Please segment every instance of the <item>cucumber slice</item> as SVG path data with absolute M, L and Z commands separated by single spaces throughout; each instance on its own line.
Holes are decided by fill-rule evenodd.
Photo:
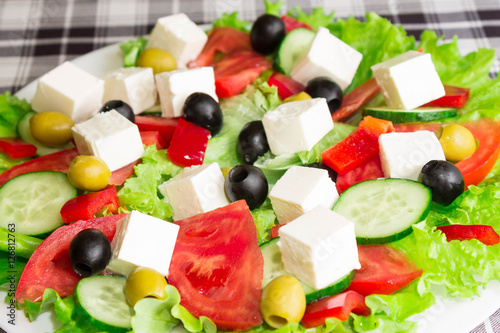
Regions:
M 51 154 L 63 150 L 72 148 L 75 146 L 71 142 L 65 145 L 58 147 L 48 147 L 35 140 L 31 134 L 30 125 L 30 120 L 37 112 L 30 111 L 23 116 L 20 120 L 18 124 L 18 132 L 21 138 L 26 142 L 36 146 L 37 148 L 37 155 L 39 156 Z
M 14 223 L 16 226 L 16 232 L 25 235 L 43 235 L 50 232 L 64 224 L 60 214 L 60 210 L 65 203 L 72 198 L 77 196 L 77 189 L 71 185 L 66 174 L 60 172 L 48 171 L 41 171 L 39 172 L 27 173 L 13 178 L 4 184 L 0 189 L 0 226 L 8 228 L 8 225 Z
M 121 276 L 101 275 L 85 278 L 78 282 L 75 293 L 77 301 L 77 310 L 82 317 L 86 319 L 94 326 L 100 330 L 108 332 L 125 332 L 132 328 L 131 323 L 131 319 L 134 314 L 134 310 L 129 304 L 126 298 L 125 291 L 126 278 Z
M 278 50 L 276 62 L 279 69 L 285 74 L 290 75 L 294 65 L 297 60 L 303 53 L 307 51 L 315 35 L 315 32 L 304 28 L 300 28 L 291 31 L 286 35 L 281 44 Z
M 392 121 L 390 122 L 397 123 L 422 122 L 427 122 L 446 118 L 455 117 L 457 114 L 457 109 L 451 108 L 421 107 L 411 110 L 397 110 L 387 107 L 367 107 L 364 111 L 364 116 L 368 115 L 377 118 Z
M 380 244 L 394 241 L 404 238 L 413 231 L 412 225 L 426 218 L 431 208 L 432 198 L 430 189 L 418 182 L 410 180 L 395 179 L 378 179 L 361 182 L 351 187 L 344 192 L 334 206 L 333 210 L 354 223 L 357 240 L 358 244 Z
M 281 253 L 277 244 L 279 237 L 271 240 L 260 245 L 260 247 L 264 260 L 264 270 L 262 288 L 264 288 L 270 281 L 279 276 L 284 275 L 291 275 L 289 272 L 285 271 L 281 257 Z M 354 277 L 354 270 L 352 272 L 343 277 L 325 288 L 318 290 L 312 287 L 306 283 L 298 279 L 302 286 L 306 296 L 306 304 L 322 298 L 338 294 L 348 287 Z

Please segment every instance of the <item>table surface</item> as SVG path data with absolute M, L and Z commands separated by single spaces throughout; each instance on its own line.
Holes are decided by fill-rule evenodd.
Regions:
M 240 12 L 240 19 L 252 20 L 264 11 L 264 3 L 260 0 L 114 0 L 105 1 L 85 0 L 72 1 L 53 0 L 0 0 L 0 93 L 7 91 L 14 93 L 25 85 L 63 62 L 107 45 L 147 34 L 152 28 L 158 18 L 174 13 L 183 12 L 198 24 L 208 23 L 219 17 L 223 13 Z M 359 18 L 364 16 L 365 12 L 373 11 L 397 24 L 402 25 L 408 33 L 418 39 L 423 30 L 430 29 L 443 36 L 445 41 L 457 36 L 460 49 L 463 54 L 482 48 L 495 48 L 497 57 L 490 74 L 495 77 L 500 69 L 500 0 L 422 0 L 418 1 L 392 0 L 354 0 L 350 1 L 334 0 L 286 0 L 282 11 L 298 6 L 307 11 L 314 7 L 324 7 L 326 12 L 335 11 L 337 17 L 344 18 L 353 15 Z M 472 332 L 476 333 L 493 332 L 500 332 L 500 309 Z

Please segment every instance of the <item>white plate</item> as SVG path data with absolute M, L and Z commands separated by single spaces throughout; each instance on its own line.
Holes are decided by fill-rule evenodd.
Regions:
M 437 304 L 412 318 L 419 322 L 418 333 L 441 333 L 445 332 L 468 333 L 493 313 L 500 307 L 500 283 L 495 282 L 489 284 L 480 297 L 473 300 L 469 299 L 456 299 L 448 300 L 438 299 Z M 92 52 L 77 58 L 72 61 L 77 66 L 97 76 L 101 76 L 109 71 L 123 66 L 123 55 L 117 43 Z M 3 302 L 3 309 L 0 313 L 0 327 L 9 333 L 34 333 L 54 331 L 60 324 L 56 322 L 54 313 L 45 313 L 32 323 L 27 320 L 22 311 L 16 311 L 16 325 L 14 326 L 8 323 L 7 304 Z M 35 80 L 19 91 L 16 96 L 30 100 L 35 92 L 37 80 Z M 0 299 L 4 300 L 6 292 L 0 292 Z

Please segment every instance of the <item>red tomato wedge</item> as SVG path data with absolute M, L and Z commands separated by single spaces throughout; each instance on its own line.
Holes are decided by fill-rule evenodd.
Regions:
M 368 315 L 371 313 L 370 309 L 365 302 L 365 297 L 353 291 L 346 291 L 346 292 L 326 298 L 320 300 L 309 304 L 306 307 L 305 313 L 302 319 L 302 324 L 307 328 L 313 328 L 325 324 L 326 319 L 329 318 L 334 317 L 342 321 L 348 320 L 351 312 L 360 315 Z
M 341 193 L 351 186 L 360 182 L 368 180 L 380 178 L 384 178 L 384 174 L 382 168 L 379 156 L 375 156 L 369 160 L 365 163 L 355 168 L 348 172 L 337 176 L 336 186 L 339 194 Z
M 166 146 L 165 147 L 169 145 L 178 122 L 178 118 L 152 117 L 154 116 L 135 116 L 135 123 L 138 127 L 140 132 L 147 131 L 158 131 L 162 137 Z
M 335 121 L 339 121 L 349 116 L 355 112 L 363 105 L 372 99 L 380 92 L 380 88 L 374 78 L 373 78 L 357 87 L 353 90 L 344 96 L 340 109 L 332 114 L 332 119 Z
M 277 224 L 273 226 L 270 230 L 270 236 L 272 238 L 270 239 L 279 237 L 279 229 L 283 226 L 287 224 L 285 223 L 281 224 Z
M 272 68 L 271 60 L 253 51 L 243 51 L 240 52 L 228 54 L 218 60 L 213 64 L 215 76 L 216 93 L 218 97 L 230 97 L 238 94 L 244 90 L 246 86 L 252 83 L 264 70 Z
M 116 187 L 111 185 L 101 191 L 84 194 L 71 199 L 63 205 L 60 212 L 64 223 L 68 223 L 80 220 L 88 220 L 92 218 L 101 210 L 107 206 L 107 213 L 117 213 L 119 206 L 119 200 L 117 196 Z
M 361 268 L 355 271 L 355 276 L 347 290 L 355 291 L 360 294 L 366 296 L 373 294 L 383 294 L 387 295 L 405 287 L 414 280 L 422 275 L 423 269 L 418 269 L 411 259 L 403 252 L 386 244 L 379 245 L 358 245 L 358 255 L 361 266 Z
M 140 134 L 142 142 L 145 145 L 155 145 L 157 150 L 164 149 L 167 147 L 167 146 L 163 138 L 158 131 L 141 131 Z
M 36 156 L 37 147 L 31 144 L 27 143 L 21 139 L 16 137 L 4 137 L 0 139 L 0 152 L 7 154 L 10 157 L 14 159 L 21 158 L 31 157 Z
M 134 168 L 140 161 L 141 160 L 137 160 L 137 161 L 131 163 L 119 169 L 112 172 L 111 175 L 109 182 L 109 185 L 112 185 L 119 186 L 126 182 L 125 181 L 133 175 L 135 171 Z
M 371 117 L 366 115 L 360 123 L 358 128 L 347 137 L 340 142 L 324 151 L 322 154 L 322 162 L 336 171 L 340 175 L 348 172 L 363 164 L 378 155 L 379 150 L 378 137 L 382 134 L 392 132 L 394 128 L 392 122 Z
M 284 22 L 285 26 L 286 33 L 288 33 L 293 30 L 299 28 L 304 28 L 310 30 L 314 30 L 312 27 L 305 23 L 299 21 L 294 18 L 287 15 L 283 15 L 282 17 L 281 15 L 281 20 Z
M 268 78 L 268 86 L 277 86 L 278 93 L 281 99 L 285 99 L 289 97 L 299 93 L 305 90 L 304 86 L 290 77 L 281 73 L 275 72 Z
M 444 85 L 445 92 L 445 96 L 425 104 L 425 106 L 450 107 L 455 107 L 459 108 L 464 107 L 467 102 L 469 98 L 470 90 L 469 88 L 462 88 L 448 85 Z
M 214 29 L 209 33 L 207 42 L 199 56 L 188 64 L 188 68 L 202 67 L 211 65 L 214 61 L 217 55 L 220 53 L 228 54 L 240 51 L 252 51 L 249 34 L 245 32 L 229 27 L 219 27 Z
M 15 297 L 16 300 L 23 304 L 25 300 L 34 302 L 42 299 L 45 288 L 51 288 L 58 292 L 61 297 L 73 294 L 76 286 L 81 277 L 74 272 L 70 265 L 69 261 L 68 252 L 70 244 L 75 235 L 82 230 L 92 228 L 96 228 L 103 232 L 111 242 L 116 230 L 116 222 L 125 216 L 122 214 L 87 220 L 82 220 L 69 225 L 63 226 L 55 230 L 49 237 L 45 239 L 35 251 L 29 260 L 20 278 Z
M 478 120 L 466 122 L 461 124 L 470 130 L 478 142 L 478 147 L 473 155 L 455 164 L 464 177 L 465 189 L 470 185 L 478 185 L 488 174 L 494 166 L 500 153 L 500 124 L 497 122 L 488 118 L 484 118 Z M 395 125 L 395 132 L 411 132 L 421 130 L 435 131 L 440 125 L 439 123 L 414 123 L 412 124 L 399 124 Z
M 226 206 L 176 222 L 180 228 L 170 267 L 168 278 L 169 283 L 177 288 L 181 296 L 181 305 L 185 306 L 194 316 L 206 316 L 214 322 L 219 330 L 240 331 L 247 330 L 263 322 L 260 312 L 260 294 L 263 272 L 263 258 L 258 246 L 255 224 L 245 200 L 241 200 Z
M 458 240 L 462 241 L 467 240 L 476 239 L 480 241 L 486 245 L 494 245 L 500 243 L 500 237 L 496 231 L 491 226 L 487 225 L 459 225 L 455 224 L 453 225 L 440 226 L 435 229 L 437 229 L 444 233 L 448 241 L 454 240 Z

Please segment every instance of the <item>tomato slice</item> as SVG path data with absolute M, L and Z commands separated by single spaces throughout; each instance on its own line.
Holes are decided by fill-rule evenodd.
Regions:
M 447 241 L 456 240 L 461 240 L 459 241 L 467 240 L 476 239 L 480 241 L 486 245 L 494 245 L 500 243 L 500 237 L 493 227 L 488 225 L 459 225 L 455 224 L 451 225 L 440 226 L 436 228 L 445 234 Z
M 302 324 L 307 328 L 313 328 L 325 324 L 326 318 L 334 317 L 342 321 L 347 321 L 351 312 L 360 315 L 369 315 L 371 311 L 365 302 L 365 297 L 353 291 L 346 291 L 346 292 L 326 298 L 320 300 L 309 304 L 306 307 L 305 313 L 302 319 Z
M 141 131 L 140 134 L 142 142 L 145 145 L 155 145 L 157 150 L 164 149 L 167 147 L 167 146 L 163 138 L 158 131 Z
M 63 226 L 57 229 L 47 238 L 43 241 L 30 258 L 20 278 L 15 297 L 16 300 L 23 304 L 25 300 L 34 302 L 42 299 L 45 288 L 51 288 L 58 292 L 61 297 L 73 294 L 77 284 L 81 277 L 74 272 L 70 265 L 69 261 L 68 252 L 70 244 L 75 235 L 82 230 L 92 228 L 96 228 L 103 232 L 111 242 L 116 230 L 116 222 L 126 215 L 122 214 L 87 220 L 82 220 L 69 225 Z
M 386 244 L 378 245 L 358 245 L 358 255 L 361 266 L 361 268 L 355 271 L 355 276 L 347 290 L 355 291 L 360 294 L 366 296 L 373 294 L 390 294 L 406 286 L 414 280 L 422 275 L 423 269 L 418 269 L 411 259 L 405 253 Z
M 348 172 L 337 176 L 336 185 L 339 194 L 341 193 L 351 186 L 360 182 L 368 180 L 380 178 L 384 178 L 384 174 L 382 168 L 380 159 L 378 155 L 372 158 L 365 163 L 355 168 Z
M 243 51 L 241 52 L 228 54 L 218 60 L 213 64 L 215 77 L 216 93 L 218 97 L 230 97 L 240 93 L 260 75 L 263 71 L 272 67 L 272 65 L 269 59 L 253 51 Z
M 209 33 L 207 42 L 199 56 L 188 64 L 189 69 L 190 68 L 209 66 L 213 63 L 218 53 L 228 54 L 239 51 L 252 51 L 249 34 L 245 32 L 229 27 L 219 27 L 214 29 Z
M 467 122 L 461 124 L 470 130 L 478 142 L 478 147 L 473 155 L 455 164 L 464 177 L 465 189 L 470 185 L 478 185 L 488 174 L 493 168 L 500 154 L 500 124 L 492 119 L 486 118 Z M 399 124 L 395 125 L 395 132 L 411 132 L 421 130 L 435 131 L 440 125 L 439 123 L 414 123 L 412 124 Z
M 268 86 L 277 86 L 278 93 L 281 99 L 285 99 L 289 97 L 299 93 L 305 90 L 304 86 L 290 77 L 281 73 L 275 72 L 268 78 Z
M 6 154 L 13 159 L 31 157 L 35 156 L 37 151 L 37 147 L 31 144 L 27 143 L 21 139 L 16 137 L 4 137 L 0 139 L 0 151 Z
M 243 331 L 260 324 L 262 320 L 259 308 L 263 269 L 263 258 L 258 246 L 255 224 L 245 201 L 241 200 L 226 206 L 182 220 L 176 221 L 180 228 L 169 271 L 168 281 L 179 290 L 181 297 L 181 304 L 196 316 L 206 316 L 214 322 L 219 330 Z
M 304 28 L 310 30 L 314 30 L 311 26 L 307 24 L 297 20 L 296 19 L 292 17 L 287 15 L 282 15 L 281 18 L 285 25 L 286 34 L 295 29 L 302 28 Z
M 71 199 L 63 205 L 60 212 L 64 223 L 68 223 L 79 220 L 87 220 L 92 218 L 101 210 L 107 206 L 107 213 L 117 213 L 119 206 L 119 200 L 117 196 L 116 187 L 111 185 L 100 191 L 84 194 Z
M 335 121 L 339 121 L 349 116 L 355 112 L 363 105 L 372 99 L 380 92 L 380 88 L 375 79 L 373 78 L 357 87 L 353 90 L 344 96 L 340 109 L 332 114 L 332 119 Z

